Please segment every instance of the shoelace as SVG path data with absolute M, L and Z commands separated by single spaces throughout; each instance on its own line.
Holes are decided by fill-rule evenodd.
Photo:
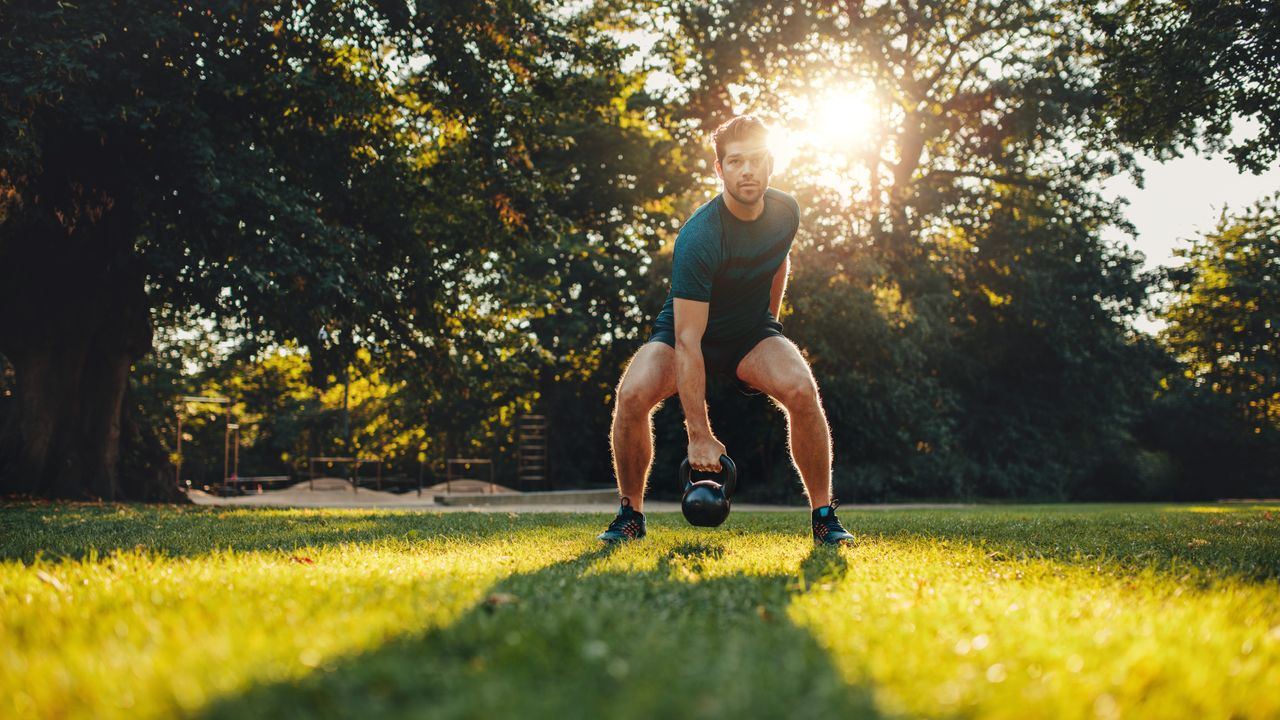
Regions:
M 619 513 L 608 527 L 608 531 L 621 531 L 631 520 L 630 514 L 624 515 L 623 513 Z
M 814 520 L 815 529 L 821 528 L 820 533 L 823 537 L 832 530 L 844 530 L 835 512 L 840 500 L 833 498 L 830 503 L 832 511 L 830 515 L 824 518 L 820 517 Z
M 609 532 L 620 532 L 630 537 L 634 537 L 639 533 L 641 515 L 632 509 L 630 499 L 624 496 L 621 500 L 622 506 L 618 514 L 608 527 Z

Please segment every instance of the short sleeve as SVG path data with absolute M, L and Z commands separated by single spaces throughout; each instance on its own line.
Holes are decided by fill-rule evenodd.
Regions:
M 719 228 L 706 217 L 707 213 L 700 213 L 688 222 L 677 237 L 673 255 L 672 284 L 672 295 L 676 298 L 705 302 L 710 302 L 713 280 L 721 262 L 721 241 Z
M 784 193 L 780 193 L 785 199 L 787 205 L 792 212 L 794 217 L 790 235 L 794 238 L 799 228 L 801 211 L 798 202 L 793 196 Z

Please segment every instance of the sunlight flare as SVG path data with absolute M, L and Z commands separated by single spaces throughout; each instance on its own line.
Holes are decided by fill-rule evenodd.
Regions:
M 793 120 L 778 143 L 780 154 L 790 159 L 811 150 L 820 155 L 848 155 L 869 148 L 878 132 L 880 109 L 874 91 L 868 86 L 849 85 L 828 90 L 813 97 L 798 99 L 794 108 Z
M 805 134 L 809 142 L 818 148 L 844 149 L 864 145 L 875 129 L 877 110 L 873 95 L 869 90 L 853 88 L 832 92 L 820 97 L 814 104 L 810 117 L 809 127 Z

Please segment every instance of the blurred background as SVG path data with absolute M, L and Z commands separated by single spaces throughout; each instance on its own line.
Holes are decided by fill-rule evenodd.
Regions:
M 517 484 L 520 416 L 546 416 L 550 473 L 527 490 L 612 485 L 608 432 L 615 384 L 667 294 L 671 247 L 685 217 L 718 191 L 707 133 L 734 114 L 753 113 L 772 125 L 777 165 L 772 184 L 798 198 L 803 214 L 782 321 L 813 364 L 834 435 L 836 496 L 848 502 L 917 499 L 1122 500 L 1277 496 L 1280 491 L 1280 171 L 1280 12 L 1274 3 L 1136 0 L 1104 4 L 1045 0 L 857 2 L 505 2 L 32 2 L 9 0 L 0 16 L 0 493 L 78 498 L 174 500 L 178 479 L 217 484 L 232 450 L 238 475 L 304 477 L 311 456 L 378 457 L 388 483 L 443 479 L 449 457 L 491 458 L 500 483 Z M 742 470 L 742 499 L 800 503 L 782 415 L 767 401 L 715 383 L 709 392 L 712 426 Z M 658 411 L 653 494 L 673 497 L 685 437 L 677 401 Z M 186 401 L 182 397 L 227 397 L 225 406 Z

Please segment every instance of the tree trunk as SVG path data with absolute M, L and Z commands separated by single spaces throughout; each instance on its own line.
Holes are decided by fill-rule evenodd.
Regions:
M 159 473 L 121 474 L 121 436 L 126 423 L 125 400 L 131 364 L 151 347 L 151 327 L 143 277 L 130 250 L 94 268 L 84 256 L 69 261 L 65 243 L 60 254 L 48 250 L 55 241 L 21 255 L 23 272 L 13 265 L 3 275 L 7 288 L 0 292 L 0 314 L 8 325 L 0 335 L 3 351 L 14 368 L 14 401 L 0 441 L 0 493 L 67 499 L 142 500 L 180 501 L 185 497 Z M 151 454 L 149 461 L 131 463 L 135 467 L 160 467 L 167 461 L 159 439 L 147 442 L 146 431 L 134 417 L 130 426 L 134 459 Z

